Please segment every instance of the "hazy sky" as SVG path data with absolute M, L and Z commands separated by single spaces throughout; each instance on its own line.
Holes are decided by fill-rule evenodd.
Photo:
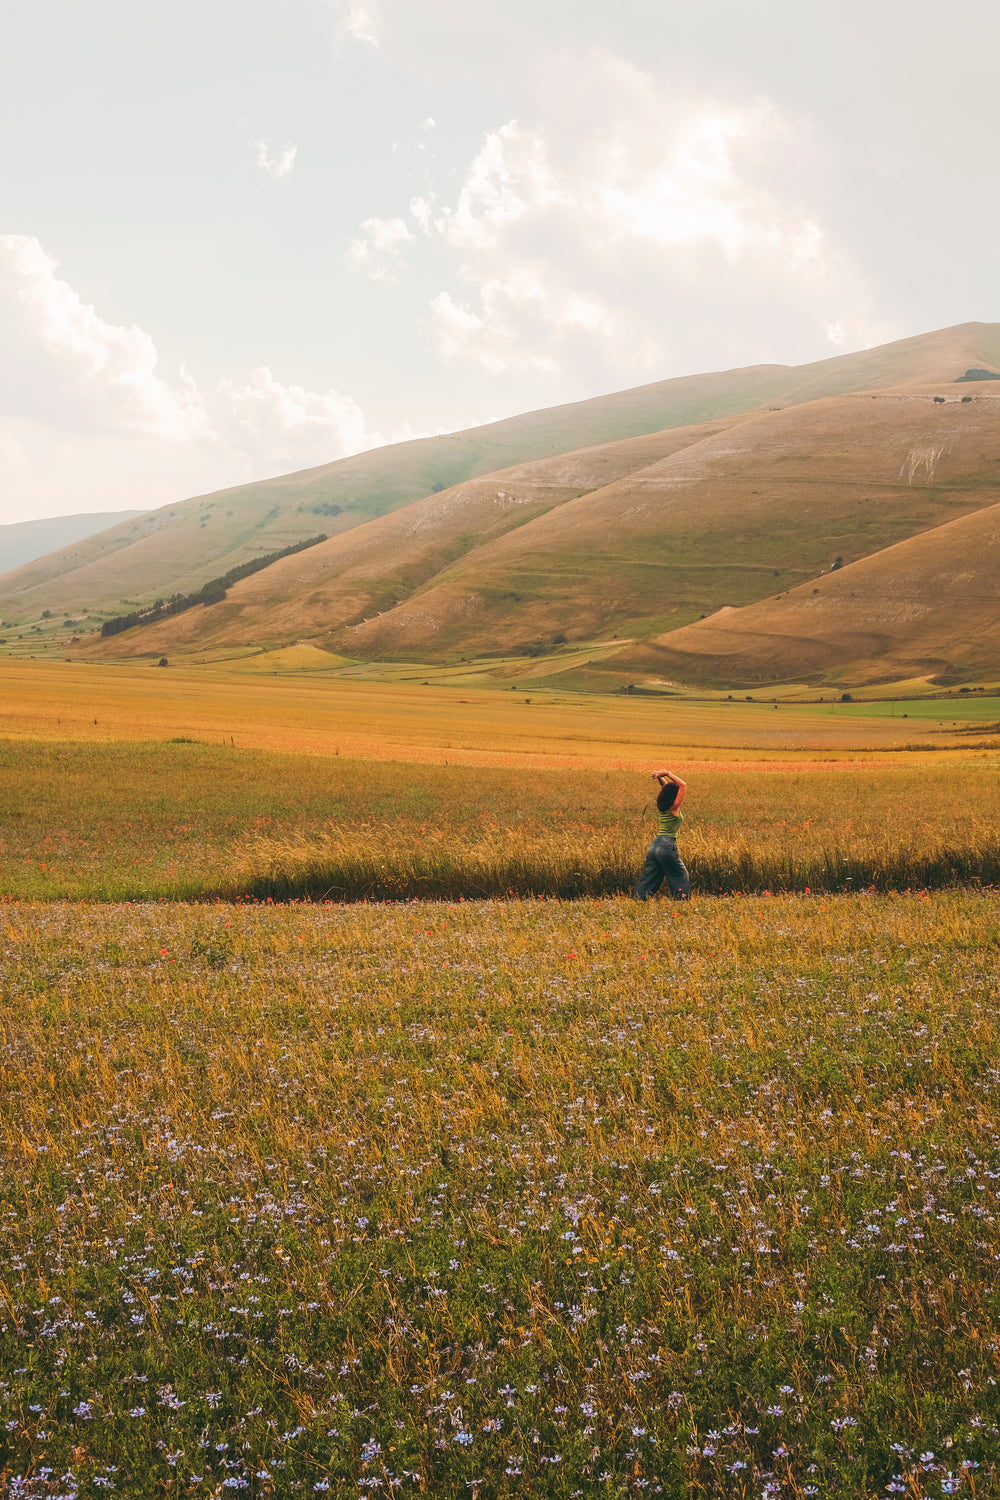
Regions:
M 0 520 L 162 504 L 188 495 L 317 463 L 403 436 L 444 430 L 674 375 L 761 362 L 797 363 L 968 320 L 1000 321 L 998 182 L 1000 7 L 992 0 L 390 0 L 34 0 L 4 9 L 0 49 Z

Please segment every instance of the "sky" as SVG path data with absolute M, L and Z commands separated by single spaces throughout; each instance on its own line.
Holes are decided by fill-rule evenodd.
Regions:
M 998 182 L 1000 7 L 990 0 L 524 0 L 138 0 L 32 0 L 0 18 L 0 524 L 76 512 L 142 508 L 325 462 L 387 442 L 445 431 L 678 375 L 759 363 L 802 363 L 970 320 L 1000 321 Z

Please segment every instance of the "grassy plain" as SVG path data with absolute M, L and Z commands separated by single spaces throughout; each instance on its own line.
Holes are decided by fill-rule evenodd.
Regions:
M 702 701 L 506 691 L 397 676 L 374 682 L 307 672 L 291 680 L 217 667 L 180 669 L 0 663 L 6 738 L 0 745 L 0 895 L 81 899 L 332 897 L 338 899 L 521 895 L 607 895 L 627 890 L 654 824 L 649 769 L 667 756 L 692 782 L 684 849 L 701 890 L 719 892 L 1000 883 L 1000 811 L 995 750 L 970 748 L 955 732 L 1000 715 L 1000 701 L 970 695 L 934 705 L 912 703 L 913 720 L 886 715 L 886 705 Z
M 0 741 L 0 897 L 97 900 L 297 898 L 348 900 L 612 895 L 628 891 L 655 826 L 651 779 L 631 769 L 453 766 L 283 754 L 188 742 L 79 745 L 55 742 Z M 878 766 L 861 763 L 680 763 L 691 787 L 682 849 L 699 890 L 708 893 L 899 889 L 969 884 L 1000 887 L 1000 755 L 984 752 L 939 763 Z
M 904 750 L 963 751 L 970 742 L 951 733 L 967 699 L 939 701 L 937 718 L 900 703 L 888 714 L 868 704 L 776 702 L 758 695 L 728 702 L 725 697 L 651 696 L 552 691 L 526 677 L 485 685 L 481 665 L 469 664 L 468 673 L 397 664 L 376 677 L 371 668 L 335 665 L 330 671 L 252 671 L 253 660 L 159 668 L 156 664 L 102 666 L 0 659 L 0 735 L 11 740 L 71 741 L 86 744 L 194 739 L 241 748 L 456 765 L 645 768 L 668 752 L 696 759 L 751 761 L 877 758 Z M 995 725 L 1000 709 L 997 699 L 968 695 L 983 723 Z M 537 664 L 524 662 L 527 675 Z
M 522 702 L 453 688 L 25 666 L 6 672 L 0 767 L 0 1129 L 0 1494 L 13 1497 L 423 1494 L 444 1500 L 514 1496 L 867 1500 L 999 1492 L 1000 1220 L 1000 890 L 998 753 L 955 749 L 934 721 L 904 728 L 838 708 L 640 700 Z M 622 900 L 653 828 L 649 769 L 668 743 L 691 787 L 682 849 L 696 879 L 690 904 Z M 731 742 L 708 758 L 701 737 L 714 722 Z M 795 746 L 761 744 L 773 714 Z M 886 748 L 900 732 L 942 752 Z
M 623 902 L 441 904 L 385 908 L 18 905 L 3 908 L 0 1076 L 0 1470 L 7 1495 L 358 1495 L 831 1497 L 997 1494 L 1000 1217 L 998 971 L 1000 904 L 994 895 L 694 900 L 670 911 Z

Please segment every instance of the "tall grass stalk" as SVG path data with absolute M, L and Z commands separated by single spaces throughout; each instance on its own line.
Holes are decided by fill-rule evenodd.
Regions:
M 255 839 L 248 847 L 232 884 L 223 884 L 220 893 L 230 897 L 323 898 L 338 900 L 439 899 L 542 895 L 565 898 L 603 895 L 628 889 L 635 879 L 636 842 L 612 831 L 593 835 L 549 830 L 517 831 L 497 829 L 487 836 L 468 841 L 381 824 L 359 829 L 332 830 L 319 840 Z
M 233 872 L 208 891 L 220 898 L 365 900 L 446 899 L 505 896 L 570 898 L 624 894 L 632 889 L 643 851 L 642 841 L 617 829 L 555 830 L 527 826 L 466 840 L 451 833 L 427 833 L 401 822 L 329 830 L 317 839 L 256 837 L 242 849 Z M 967 844 L 940 836 L 894 840 L 886 830 L 830 845 L 809 830 L 760 840 L 730 839 L 695 831 L 680 846 L 699 890 L 714 894 L 871 890 L 884 891 L 974 885 L 1000 885 L 1000 834 L 981 828 L 975 841 Z
M 655 827 L 651 779 L 633 772 L 503 769 L 485 775 L 471 767 L 431 767 L 261 753 L 208 745 L 41 746 L 0 744 L 0 897 L 120 900 L 308 896 L 341 900 L 519 894 L 581 896 L 629 891 Z M 802 767 L 761 773 L 714 765 L 685 769 L 690 789 L 680 846 L 697 888 L 708 892 L 878 889 L 1000 883 L 1000 782 L 993 761 L 973 759 L 934 767 Z

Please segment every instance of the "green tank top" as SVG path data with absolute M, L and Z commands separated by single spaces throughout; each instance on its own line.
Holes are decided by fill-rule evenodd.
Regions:
M 683 812 L 666 811 L 658 814 L 658 836 L 675 837 L 684 819 Z

